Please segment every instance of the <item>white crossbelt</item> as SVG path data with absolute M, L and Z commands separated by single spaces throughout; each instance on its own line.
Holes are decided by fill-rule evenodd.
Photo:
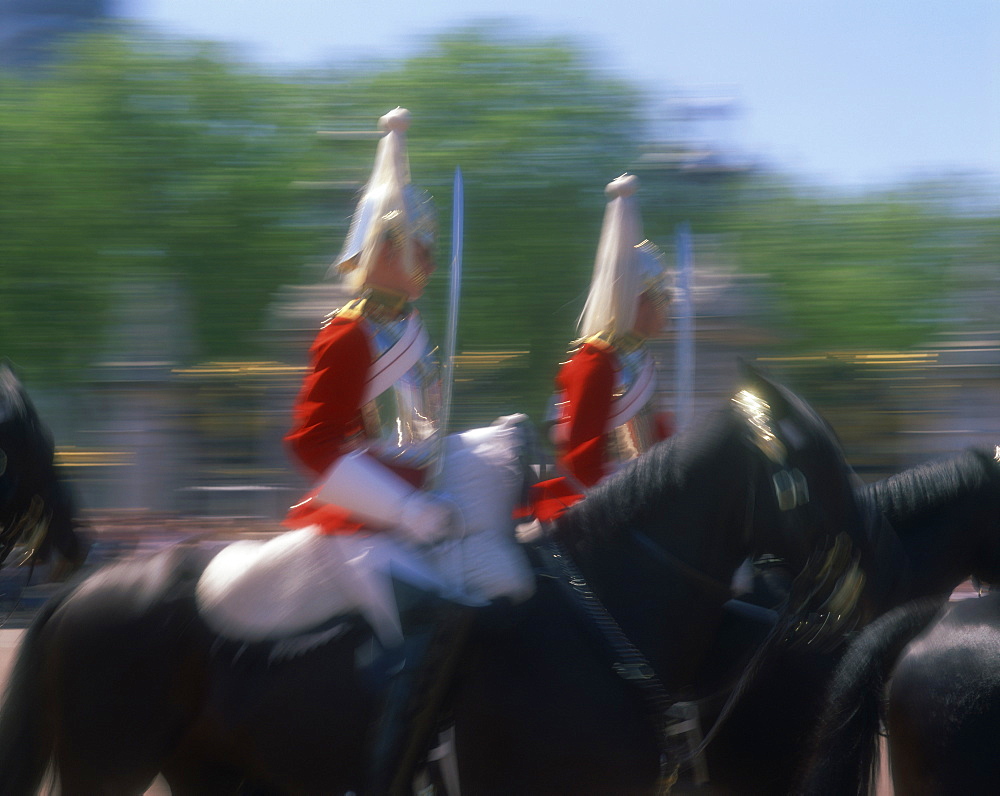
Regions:
M 647 356 L 642 370 L 638 375 L 634 384 L 625 394 L 612 401 L 610 414 L 605 429 L 607 434 L 629 421 L 648 401 L 654 392 L 656 384 L 655 369 L 652 359 Z
M 418 314 L 414 313 L 408 318 L 406 328 L 400 340 L 391 347 L 374 362 L 363 395 L 363 401 L 366 403 L 376 398 L 394 385 L 421 357 L 427 349 L 429 338 Z

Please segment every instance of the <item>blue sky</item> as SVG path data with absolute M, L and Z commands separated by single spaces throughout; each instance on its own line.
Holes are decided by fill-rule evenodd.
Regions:
M 766 161 L 812 182 L 843 187 L 871 187 L 938 171 L 987 171 L 1000 182 L 1000 0 L 668 0 L 504 0 L 423 0 L 419 2 L 312 0 L 119 0 L 120 13 L 181 35 L 233 43 L 245 58 L 265 63 L 311 65 L 369 57 L 404 56 L 416 50 L 422 37 L 465 23 L 502 16 L 535 33 L 568 35 L 594 51 L 601 66 L 663 93 L 732 99 L 733 117 L 713 130 L 751 159 Z

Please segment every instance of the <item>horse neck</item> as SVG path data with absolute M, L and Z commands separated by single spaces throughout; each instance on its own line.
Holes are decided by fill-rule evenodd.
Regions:
M 901 544 L 911 571 L 911 582 L 907 598 L 951 590 L 982 566 L 995 568 L 1000 561 L 1000 468 L 981 452 L 969 450 L 950 460 L 922 465 L 871 485 L 869 491 L 874 508 L 885 517 Z
M 597 489 L 561 521 L 558 534 L 592 590 L 620 626 L 625 635 L 644 653 L 668 687 L 690 682 L 711 641 L 722 613 L 722 605 L 730 596 L 729 581 L 743 554 L 739 549 L 745 507 L 734 499 L 720 502 L 717 484 L 704 484 L 696 490 L 688 479 L 658 479 L 655 488 L 645 489 L 624 475 L 625 481 Z
M 651 458 L 637 460 L 634 465 L 594 490 L 560 520 L 558 533 L 586 577 L 598 587 L 614 588 L 622 579 L 627 580 L 637 557 L 650 556 L 660 560 L 660 565 L 704 578 L 729 581 L 733 571 L 745 555 L 746 493 L 739 476 L 723 476 L 704 466 L 695 473 L 664 456 L 659 460 Z M 739 485 L 728 492 L 719 486 L 732 482 Z

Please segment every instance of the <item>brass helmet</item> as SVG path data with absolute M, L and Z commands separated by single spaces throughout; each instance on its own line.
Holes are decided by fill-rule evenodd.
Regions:
M 364 284 L 379 244 L 387 236 L 403 246 L 405 267 L 412 272 L 414 268 L 413 243 L 432 248 L 437 226 L 433 203 L 429 194 L 411 184 L 405 134 L 410 124 L 411 114 L 407 109 L 397 108 L 379 119 L 379 128 L 387 133 L 379 141 L 372 173 L 357 204 L 343 249 L 332 265 L 347 276 L 357 288 Z
M 638 268 L 640 276 L 640 294 L 646 294 L 654 303 L 664 306 L 670 303 L 672 296 L 672 290 L 663 252 L 652 242 L 647 239 L 636 245 L 638 256 Z

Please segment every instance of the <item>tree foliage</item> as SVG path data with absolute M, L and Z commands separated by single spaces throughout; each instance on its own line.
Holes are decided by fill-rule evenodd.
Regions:
M 797 192 L 759 178 L 740 201 L 730 226 L 742 268 L 766 275 L 779 302 L 781 327 L 790 352 L 856 351 L 902 349 L 927 342 L 929 335 L 944 324 L 955 323 L 953 293 L 962 276 L 959 262 L 964 259 L 963 248 L 978 247 L 977 221 L 936 205 L 921 194 L 870 196 L 850 199 Z
M 318 244 L 294 225 L 304 197 L 290 185 L 308 158 L 312 139 L 304 129 L 298 88 L 236 70 L 209 46 L 147 43 L 142 50 L 120 35 L 97 35 L 73 43 L 59 60 L 31 75 L 6 74 L 0 87 L 0 292 L 4 297 L 0 325 L 4 353 L 40 380 L 64 380 L 78 375 L 103 349 L 116 286 L 145 278 L 180 282 L 195 328 L 196 356 L 210 356 L 239 349 L 250 350 L 273 289 L 295 278 L 302 260 Z
M 190 358 L 251 357 L 258 349 L 266 308 L 280 285 L 317 281 L 344 237 L 355 193 L 371 170 L 373 138 L 319 138 L 317 130 L 373 131 L 377 117 L 399 104 L 415 114 L 409 137 L 413 181 L 435 194 L 441 215 L 439 263 L 449 261 L 452 171 L 460 164 L 465 176 L 465 266 L 459 350 L 523 351 L 522 364 L 481 389 L 493 390 L 496 410 L 540 410 L 559 359 L 572 338 L 592 268 L 608 182 L 627 169 L 640 175 L 646 235 L 668 249 L 675 224 L 684 221 L 724 242 L 729 261 L 767 278 L 782 311 L 770 322 L 782 331 L 789 352 L 903 347 L 919 343 L 940 323 L 954 323 L 944 296 L 995 262 L 996 208 L 970 213 L 907 191 L 848 199 L 795 189 L 773 175 L 753 172 L 695 180 L 641 156 L 652 144 L 646 122 L 656 104 L 634 86 L 597 68 L 593 54 L 570 40 L 532 38 L 496 26 L 456 29 L 427 39 L 417 56 L 331 72 L 290 75 L 256 74 L 213 46 L 159 41 L 142 34 L 89 36 L 38 75 L 5 75 L 0 83 L 0 338 L 4 352 L 38 377 L 67 379 L 91 362 L 106 336 L 117 285 L 137 279 L 176 284 L 188 305 L 196 343 Z M 437 278 L 424 303 L 432 332 L 442 329 L 446 278 Z

